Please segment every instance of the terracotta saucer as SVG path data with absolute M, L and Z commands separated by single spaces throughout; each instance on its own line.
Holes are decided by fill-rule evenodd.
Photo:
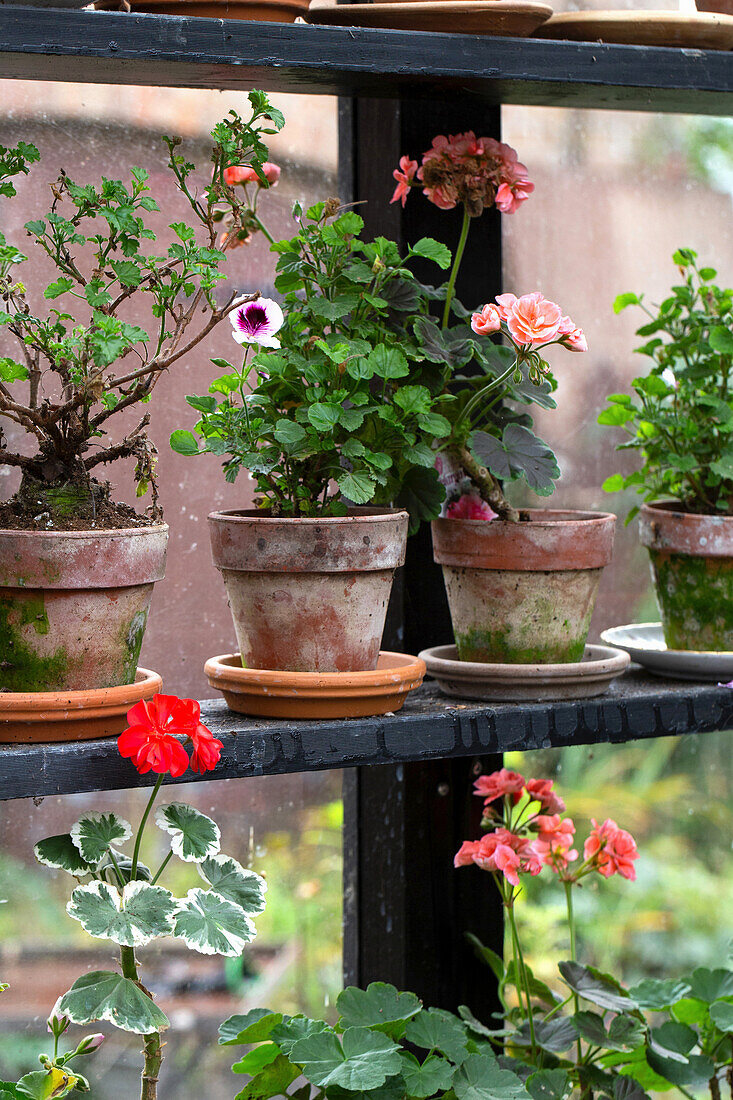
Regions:
M 546 701 L 585 698 L 601 694 L 607 690 L 612 680 L 625 670 L 631 662 L 628 654 L 608 646 L 587 645 L 582 662 L 562 664 L 513 664 L 465 662 L 458 659 L 456 645 L 445 645 L 423 650 L 420 655 L 425 661 L 428 674 L 436 679 L 441 690 L 448 695 L 462 698 L 502 702 Z
M 537 37 L 635 45 L 726 50 L 733 49 L 733 16 L 703 12 L 611 10 L 605 11 L 562 12 L 554 15 L 537 33 Z
M 211 686 L 222 692 L 229 709 L 252 716 L 314 719 L 371 716 L 397 711 L 403 706 L 407 694 L 422 683 L 426 666 L 422 659 L 403 654 L 381 651 L 375 671 L 331 673 L 292 672 L 242 668 L 239 653 L 213 657 L 205 663 L 205 672 Z
M 50 692 L 24 693 L 0 692 L 0 744 L 73 741 L 118 736 L 127 726 L 126 713 L 138 701 L 150 698 L 162 689 L 162 679 L 157 673 L 138 667 L 135 684 L 107 688 Z
M 130 0 L 131 13 L 145 13 L 225 19 L 238 19 L 267 22 L 292 23 L 306 12 L 309 0 Z
M 304 16 L 307 22 L 344 26 L 433 31 L 441 31 L 502 36 L 529 36 L 552 15 L 552 9 L 549 5 L 529 0 L 406 0 L 398 2 L 341 4 L 336 5 L 320 0 L 314 0 Z

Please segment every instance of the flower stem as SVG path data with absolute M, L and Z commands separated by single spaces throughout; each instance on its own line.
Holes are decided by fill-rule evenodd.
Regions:
M 536 1053 L 536 1043 L 532 1005 L 528 977 L 519 938 L 514 912 L 513 902 L 506 906 L 509 916 L 512 938 L 515 969 L 518 973 L 524 991 L 527 1007 L 527 1015 L 530 1037 L 532 1060 Z
M 159 1032 L 153 1032 L 143 1037 L 143 1047 L 144 1061 L 141 1079 L 141 1100 L 156 1100 L 158 1078 L 162 1061 L 162 1046 Z M 138 977 L 137 965 L 133 947 L 121 946 L 120 951 L 120 959 L 123 976 L 133 981 L 146 995 L 150 996 L 147 990 L 142 987 Z
M 446 297 L 441 326 L 443 330 L 447 328 L 450 316 L 450 309 L 454 294 L 456 280 L 461 263 L 466 243 L 471 219 L 464 204 L 463 211 L 463 221 L 461 231 L 452 266 L 447 286 Z
M 135 881 L 137 873 L 139 854 L 142 837 L 147 820 L 163 781 L 163 773 L 158 778 L 152 792 L 142 816 L 135 840 L 130 876 L 130 881 Z
M 576 962 L 576 934 L 573 903 L 572 892 L 573 883 L 565 879 L 564 884 L 566 898 L 567 916 L 570 939 L 570 956 L 572 962 Z M 576 1043 L 577 1059 L 578 1063 L 580 1063 L 582 1056 L 581 1040 L 579 1036 Z M 579 1003 L 578 994 L 573 991 L 573 1000 L 574 1012 L 577 1014 L 579 1010 Z
M 151 885 L 155 885 L 159 879 L 164 870 L 170 861 L 173 855 L 172 849 L 168 853 L 164 859 L 155 875 L 152 880 Z

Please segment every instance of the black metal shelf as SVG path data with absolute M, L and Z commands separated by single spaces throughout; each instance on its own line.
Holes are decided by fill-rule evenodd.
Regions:
M 202 704 L 202 719 L 225 744 L 217 769 L 202 778 L 190 772 L 176 782 L 231 779 L 268 775 L 491 755 L 513 750 L 529 750 L 578 744 L 617 743 L 640 739 L 733 729 L 733 690 L 715 686 L 663 681 L 632 669 L 604 695 L 590 700 L 531 704 L 489 704 L 447 699 L 430 683 L 414 694 L 398 714 L 366 719 L 292 722 L 252 719 L 232 713 L 220 700 Z M 148 786 L 155 777 L 142 777 L 117 752 L 115 739 L 99 741 L 4 747 L 0 751 L 0 800 Z
M 719 114 L 733 113 L 733 55 L 727 52 L 488 37 L 484 36 L 282 24 L 183 17 L 17 7 L 0 5 L 0 77 L 226 89 L 261 87 L 265 90 L 388 98 L 440 97 L 449 92 L 482 98 L 488 104 L 517 104 Z

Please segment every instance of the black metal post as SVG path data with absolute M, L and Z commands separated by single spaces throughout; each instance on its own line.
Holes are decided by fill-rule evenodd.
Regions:
M 363 986 L 376 979 L 418 992 L 426 1003 L 454 1010 L 463 1002 L 484 1018 L 497 1007 L 492 983 L 464 940 L 468 930 L 501 952 L 503 935 L 502 911 L 489 877 L 472 868 L 457 873 L 452 859 L 462 840 L 479 836 L 480 801 L 472 796 L 472 783 L 478 773 L 500 766 L 501 756 L 479 760 L 443 761 L 352 769 L 345 773 L 344 969 L 347 982 Z M 402 244 L 430 235 L 455 248 L 459 236 L 461 211 L 442 212 L 415 190 L 404 206 L 389 203 L 394 187 L 392 172 L 403 152 L 418 160 L 437 134 L 473 130 L 479 135 L 500 136 L 500 111 L 470 100 L 450 96 L 444 100 L 381 101 L 367 100 L 342 101 L 340 119 L 341 197 L 365 203 L 358 207 L 370 235 L 386 235 Z M 391 606 L 385 643 L 409 652 L 453 640 L 441 571 L 433 562 L 429 528 L 425 527 L 409 541 L 406 563 Z M 469 306 L 489 299 L 501 290 L 501 242 L 498 216 L 486 215 L 472 226 L 456 292 Z M 435 279 L 435 270 L 425 266 L 425 279 Z

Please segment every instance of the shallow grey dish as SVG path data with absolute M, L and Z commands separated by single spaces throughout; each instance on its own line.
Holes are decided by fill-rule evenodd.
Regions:
M 419 655 L 426 663 L 427 673 L 437 681 L 441 690 L 449 696 L 499 702 L 557 701 L 591 697 L 604 693 L 612 681 L 630 665 L 630 658 L 625 652 L 606 646 L 587 644 L 582 662 L 562 664 L 513 664 L 466 662 L 459 660 L 456 645 L 443 645 L 424 650 Z
M 603 631 L 601 637 L 605 642 L 627 652 L 633 660 L 652 673 L 669 678 L 713 682 L 727 681 L 733 678 L 733 652 L 717 652 L 670 650 L 665 644 L 661 622 L 617 626 Z

